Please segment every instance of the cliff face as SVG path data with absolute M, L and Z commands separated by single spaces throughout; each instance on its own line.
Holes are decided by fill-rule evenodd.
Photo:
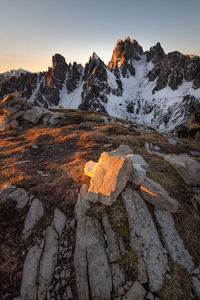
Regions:
M 169 132 L 175 127 L 181 125 L 187 126 L 188 120 L 182 112 L 187 111 L 187 116 L 193 115 L 195 112 L 184 98 L 193 97 L 199 104 L 200 96 L 200 58 L 192 55 L 184 55 L 176 51 L 167 54 L 166 55 L 159 42 L 148 51 L 144 52 L 136 40 L 127 37 L 125 40 L 118 40 L 114 49 L 112 57 L 107 67 L 104 63 L 94 52 L 89 61 L 84 68 L 79 64 L 75 63 L 71 64 L 67 64 L 64 57 L 59 54 L 55 54 L 52 59 L 52 65 L 47 72 L 43 72 L 35 74 L 23 71 L 1 74 L 0 79 L 0 96 L 1 98 L 6 94 L 17 90 L 33 104 L 47 108 L 62 106 L 66 108 L 72 108 L 86 110 L 102 111 L 114 116 L 135 121 L 144 124 L 152 126 L 161 131 Z

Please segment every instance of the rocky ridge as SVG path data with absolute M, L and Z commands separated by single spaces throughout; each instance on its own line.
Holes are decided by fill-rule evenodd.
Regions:
M 33 73 L 23 71 L 9 76 L 1 74 L 0 98 L 2 98 L 8 93 L 18 91 L 32 103 L 45 108 L 54 108 L 59 106 L 84 110 L 89 110 L 106 112 L 110 115 L 138 122 L 143 124 L 152 126 L 160 131 L 167 132 L 171 131 L 178 126 L 184 126 L 184 131 L 195 136 L 196 132 L 191 125 L 190 118 L 194 119 L 199 112 L 200 82 L 200 60 L 198 56 L 180 54 L 177 50 L 166 55 L 159 42 L 145 53 L 136 40 L 127 37 L 125 40 L 118 40 L 111 59 L 107 67 L 104 63 L 95 53 L 91 56 L 88 63 L 83 67 L 78 63 L 67 64 L 64 57 L 59 54 L 55 54 L 52 59 L 52 65 L 47 72 Z

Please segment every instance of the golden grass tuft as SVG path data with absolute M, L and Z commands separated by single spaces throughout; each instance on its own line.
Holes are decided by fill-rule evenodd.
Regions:
M 173 264 L 172 269 L 171 278 L 170 280 L 166 280 L 163 287 L 162 288 L 159 293 L 159 299 L 162 300 L 186 300 L 190 299 L 191 283 L 191 279 L 189 274 L 186 269 L 182 266 L 178 264 Z

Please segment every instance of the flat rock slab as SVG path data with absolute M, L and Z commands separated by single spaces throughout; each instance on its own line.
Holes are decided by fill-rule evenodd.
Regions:
M 89 204 L 86 198 L 87 192 L 87 187 L 83 186 L 79 194 L 75 210 L 76 210 L 77 225 L 76 236 L 76 242 L 74 258 L 74 263 L 76 275 L 76 283 L 78 291 L 78 298 L 82 300 L 97 299 L 111 299 L 112 284 L 112 280 L 111 273 L 105 249 L 105 245 L 102 232 L 101 227 L 98 221 L 91 218 L 86 215 Z
M 200 164 L 189 156 L 185 154 L 183 155 L 167 155 L 163 158 L 172 165 L 183 179 L 184 180 L 186 184 L 193 185 L 200 185 Z
M 34 199 L 32 202 L 25 220 L 23 232 L 26 236 L 27 237 L 30 235 L 33 228 L 37 223 L 43 215 L 44 213 L 44 211 L 43 206 L 41 201 L 37 199 Z
M 148 190 L 149 191 L 146 191 L 142 189 L 140 189 L 140 192 L 142 196 L 145 200 L 149 202 L 161 210 L 163 210 L 175 213 L 177 210 L 179 206 L 177 201 L 169 196 L 168 194 L 161 185 L 155 182 L 147 177 L 145 177 L 143 182 L 142 186 Z
M 37 286 L 38 272 L 40 260 L 42 252 L 43 245 L 39 246 L 41 247 L 34 245 L 29 251 L 27 255 L 24 263 L 22 280 L 20 294 L 20 299 L 23 300 L 36 300 L 37 298 Z
M 114 201 L 116 201 L 119 195 L 124 189 L 129 178 L 132 170 L 132 164 L 131 160 L 120 154 L 112 152 L 103 152 L 97 164 L 95 172 L 91 180 L 90 185 L 88 192 L 87 199 L 93 202 L 100 202 L 106 205 L 111 206 Z
M 103 238 L 100 226 L 98 220 L 94 220 L 90 217 L 87 217 L 86 222 L 86 240 L 88 268 L 88 273 L 91 292 L 92 299 L 103 299 L 107 300 L 111 299 L 112 285 L 112 278 L 107 256 L 105 251 L 105 247 Z
M 45 238 L 45 244 L 43 254 L 41 259 L 40 264 L 38 279 L 39 284 L 38 287 L 38 296 L 37 300 L 42 300 L 46 299 L 48 289 L 51 283 L 53 276 L 55 267 L 57 262 L 58 242 L 58 236 L 55 230 L 50 226 L 49 226 L 46 231 Z
M 172 215 L 168 212 L 161 211 L 157 209 L 155 209 L 155 215 L 158 222 L 161 228 L 162 235 L 164 239 L 166 247 L 173 261 L 183 266 L 190 272 L 194 269 L 194 264 L 192 258 L 185 247 L 183 242 L 178 233 L 175 227 L 174 221 Z
M 78 293 L 78 299 L 89 300 L 90 296 L 89 295 L 88 272 L 87 268 L 86 245 L 86 212 L 89 206 L 87 199 L 86 201 L 87 190 L 88 190 L 86 185 L 83 185 L 78 196 L 78 199 L 75 208 L 75 213 L 77 221 L 76 236 L 76 242 L 74 256 L 74 264 L 76 275 L 76 282 Z
M 166 273 L 166 269 L 168 261 L 166 251 L 163 247 L 161 242 L 156 228 L 150 213 L 144 201 L 139 194 L 139 193 L 128 188 L 122 193 L 122 197 L 125 201 L 129 224 L 131 242 L 131 246 L 138 254 L 138 256 L 143 258 L 145 265 L 149 281 L 149 286 L 151 291 L 155 292 L 159 291 L 163 284 L 164 278 Z

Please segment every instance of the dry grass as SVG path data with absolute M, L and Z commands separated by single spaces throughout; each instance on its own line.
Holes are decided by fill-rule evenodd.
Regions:
M 128 219 L 126 211 L 125 203 L 123 201 L 121 196 L 119 196 L 117 200 L 109 208 L 107 205 L 106 210 L 106 211 L 108 215 L 111 225 L 113 229 L 116 233 L 124 238 L 129 239 L 129 230 Z
M 130 248 L 129 248 L 123 256 L 121 261 L 120 264 L 122 267 L 125 273 L 126 279 L 127 280 L 133 281 L 137 280 L 138 272 L 138 257 L 136 253 Z
M 170 274 L 171 278 L 170 280 L 166 280 L 164 284 L 164 285 L 159 293 L 159 299 L 162 300 L 186 300 L 190 299 L 191 284 L 191 280 L 190 276 L 186 270 L 181 266 L 175 263 L 172 267 L 172 273 Z

